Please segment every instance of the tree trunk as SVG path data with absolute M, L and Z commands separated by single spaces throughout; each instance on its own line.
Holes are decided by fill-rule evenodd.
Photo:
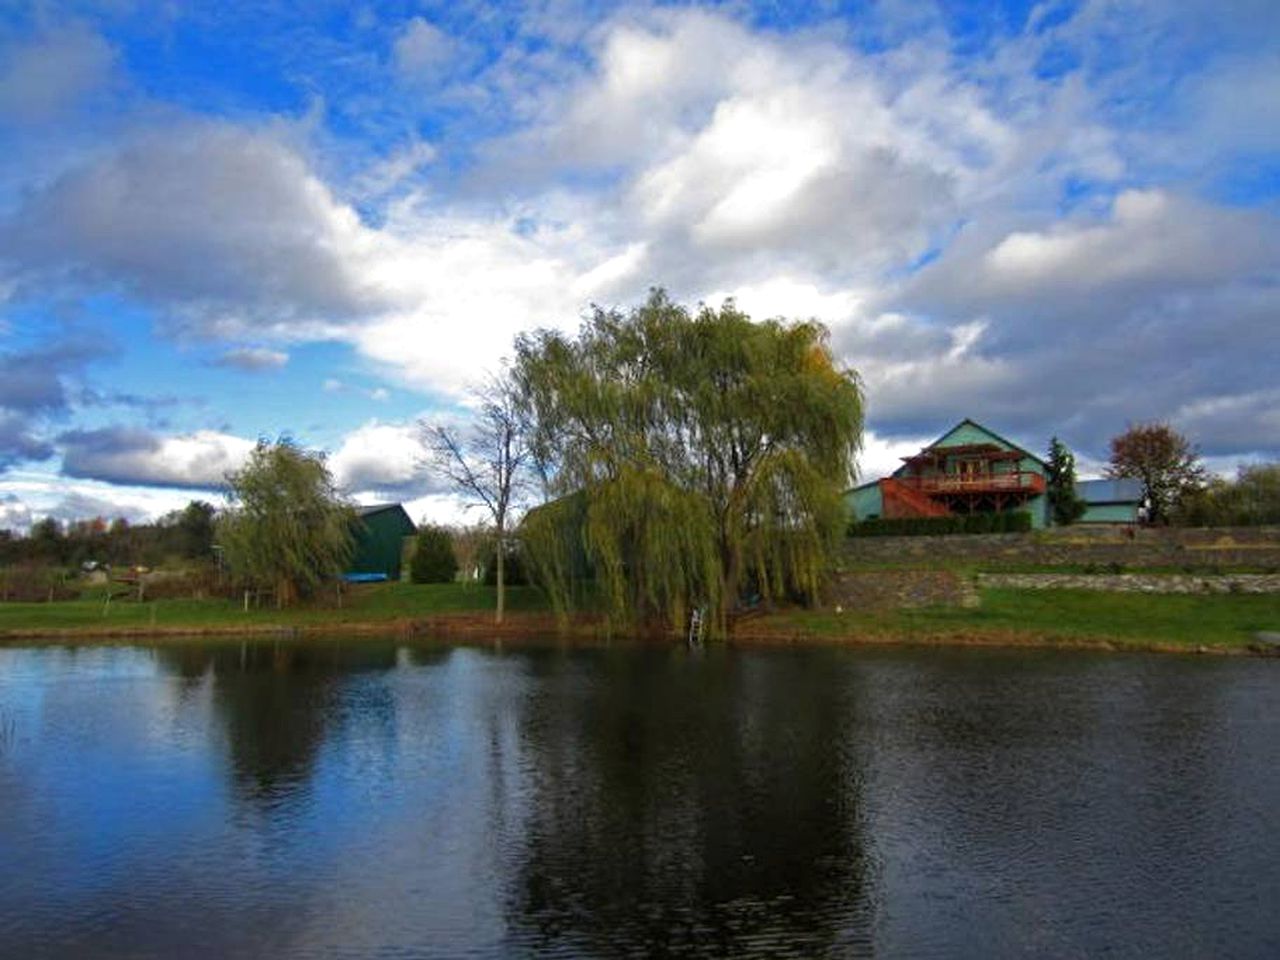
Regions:
M 499 525 L 498 531 L 496 555 L 496 583 L 497 589 L 495 622 L 500 625 L 503 621 L 505 602 L 505 536 L 501 525 Z
M 731 547 L 727 534 L 722 534 L 720 547 L 722 576 L 719 609 L 715 612 L 717 629 L 723 637 L 729 635 L 729 618 L 738 601 L 738 586 L 739 568 L 737 552 Z

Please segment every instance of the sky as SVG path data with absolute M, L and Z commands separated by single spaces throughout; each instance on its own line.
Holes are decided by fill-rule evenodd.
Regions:
M 1040 452 L 1056 434 L 1075 450 L 1085 476 L 1104 467 L 1110 438 L 1135 422 L 1167 421 L 1193 441 L 1214 470 L 1280 457 L 1280 12 L 1274 0 L 649 4 L 544 0 L 515 4 L 244 1 L 208 4 L 54 0 L 0 5 L 0 529 L 23 529 L 40 516 L 153 518 L 197 498 L 221 502 L 220 484 L 259 439 L 285 435 L 326 454 L 338 485 L 357 502 L 404 501 L 415 519 L 460 520 L 462 503 L 424 463 L 419 423 L 466 418 L 468 389 L 511 355 L 514 335 L 541 327 L 575 331 L 592 304 L 630 308 L 657 285 L 687 305 L 733 299 L 752 316 L 823 320 L 835 355 L 862 377 L 868 407 L 860 477 L 874 478 L 966 416 Z

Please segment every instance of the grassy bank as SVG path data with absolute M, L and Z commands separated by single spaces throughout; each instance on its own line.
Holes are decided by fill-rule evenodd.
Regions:
M 1197 648 L 1244 649 L 1254 641 L 1255 632 L 1280 630 L 1280 597 L 1263 595 L 1157 595 L 1059 590 L 982 589 L 979 608 L 939 607 L 910 610 L 834 611 L 790 610 L 743 622 L 739 632 L 745 638 L 857 642 L 863 640 L 956 643 L 1047 643 L 1193 650 Z M 340 608 L 332 601 L 279 611 L 269 607 L 244 612 L 240 604 L 225 600 L 162 600 L 142 603 L 114 602 L 105 616 L 101 599 L 29 604 L 0 604 L 0 638 L 42 635 L 83 637 L 180 632 L 205 633 L 270 631 L 281 629 L 330 632 L 391 630 L 408 623 L 475 632 L 490 631 L 495 589 L 477 585 L 369 584 L 351 589 Z M 545 631 L 554 627 L 543 595 L 535 588 L 517 587 L 508 590 L 508 633 Z M 579 629 L 590 632 L 590 623 L 579 623 Z
M 245 611 L 241 603 L 222 599 L 167 599 L 143 602 L 115 601 L 107 608 L 100 597 L 49 603 L 0 603 L 0 636 L 39 631 L 66 631 L 82 633 L 188 629 L 194 631 L 273 629 L 281 627 L 312 628 L 377 624 L 461 614 L 480 616 L 495 610 L 495 588 L 472 584 L 442 584 L 422 585 L 390 583 L 360 585 L 348 589 L 339 608 L 335 597 L 279 611 L 269 606 Z M 507 609 L 514 613 L 543 612 L 547 609 L 541 592 L 531 587 L 510 587 L 507 592 Z
M 1108 642 L 1116 646 L 1150 646 L 1244 648 L 1253 642 L 1255 632 L 1280 630 L 1280 597 L 1269 595 L 1159 595 L 1060 590 L 983 589 L 979 608 L 942 607 L 870 612 L 790 611 L 753 621 L 751 630 L 820 638 L 868 637 L 873 638 L 936 639 L 974 637 L 1020 641 L 1040 639 L 1049 642 Z

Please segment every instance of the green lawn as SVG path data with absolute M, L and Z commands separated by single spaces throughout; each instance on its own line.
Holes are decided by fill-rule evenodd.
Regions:
M 1250 644 L 1256 631 L 1280 631 L 1280 597 L 1269 595 L 1157 595 L 1056 590 L 983 589 L 979 609 L 944 608 L 874 612 L 786 611 L 750 623 L 770 630 L 829 637 L 941 638 L 948 634 L 1005 634 L 1071 640 L 1104 639 L 1119 643 L 1233 646 Z M 18 630 L 73 630 L 90 635 L 96 630 L 156 627 L 160 629 L 241 627 L 314 626 L 419 619 L 447 613 L 486 613 L 494 610 L 495 588 L 467 584 L 421 585 L 395 583 L 354 586 L 348 593 L 340 610 L 331 599 L 282 611 L 266 608 L 244 612 L 240 604 L 225 600 L 160 600 L 141 603 L 114 601 L 105 617 L 101 598 L 50 603 L 0 603 L 0 633 Z M 528 586 L 508 589 L 508 611 L 547 611 L 542 592 Z
M 271 607 L 244 611 L 240 602 L 219 599 L 201 600 L 112 601 L 106 613 L 101 596 L 53 603 L 0 603 L 0 632 L 37 629 L 75 629 L 87 632 L 104 628 L 116 630 L 131 627 L 188 628 L 199 629 L 226 626 L 264 626 L 325 624 L 423 618 L 442 613 L 493 611 L 495 604 L 495 588 L 471 584 L 425 584 L 385 583 L 350 587 L 339 609 L 333 596 L 280 612 Z M 533 587 L 510 587 L 507 591 L 508 611 L 539 611 L 547 609 L 542 593 Z
M 1159 595 L 1061 590 L 983 589 L 977 610 L 945 607 L 879 612 L 794 611 L 778 614 L 763 621 L 767 627 L 831 636 L 866 634 L 909 637 L 971 632 L 1014 633 L 1061 639 L 1104 639 L 1119 642 L 1220 646 L 1247 646 L 1257 631 L 1280 631 L 1280 597 L 1273 595 Z

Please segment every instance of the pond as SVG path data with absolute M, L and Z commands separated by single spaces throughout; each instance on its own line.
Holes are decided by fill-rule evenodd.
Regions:
M 1014 957 L 1280 957 L 1280 663 L 1256 660 L 1003 650 L 807 649 L 501 648 L 362 639 L 0 648 L 0 957 L 466 957 L 771 956 Z

